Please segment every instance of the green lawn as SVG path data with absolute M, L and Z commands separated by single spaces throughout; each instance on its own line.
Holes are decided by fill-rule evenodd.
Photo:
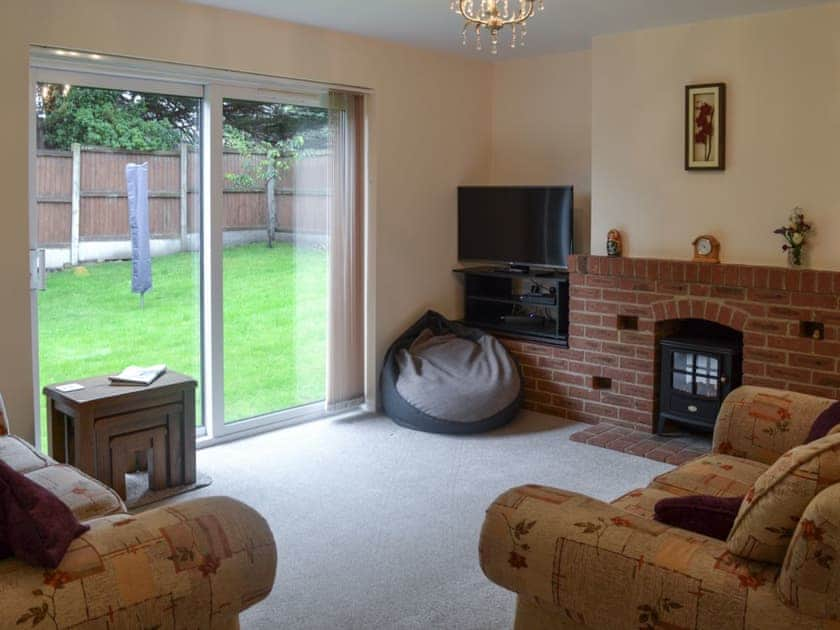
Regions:
M 327 256 L 324 250 L 281 243 L 270 249 L 263 244 L 226 248 L 224 255 L 225 415 L 227 422 L 323 399 L 325 389 Z M 100 263 L 52 273 L 47 278 L 47 290 L 39 295 L 40 376 L 42 385 L 119 371 L 126 366 L 165 363 L 171 369 L 200 378 L 198 274 L 197 254 L 183 253 L 153 259 L 153 289 L 146 295 L 144 308 L 140 309 L 140 297 L 130 292 L 131 266 L 129 262 Z

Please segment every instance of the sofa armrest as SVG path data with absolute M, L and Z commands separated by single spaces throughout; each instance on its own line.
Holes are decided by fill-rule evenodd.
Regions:
M 727 552 L 726 543 L 635 516 L 603 502 L 573 493 L 537 486 L 524 486 L 504 493 L 489 507 L 483 527 L 479 550 L 482 569 L 492 581 L 520 595 L 521 601 L 532 601 L 589 628 L 655 627 L 743 627 L 748 598 L 775 602 L 779 609 L 787 610 L 775 593 L 775 567 L 739 559 Z
M 267 596 L 273 585 L 276 566 L 276 549 L 272 534 L 265 520 L 251 508 L 230 498 L 215 497 L 190 501 L 136 515 L 115 515 L 87 521 L 92 528 L 73 543 L 58 568 L 53 570 L 32 567 L 17 560 L 7 560 L 0 563 L 0 605 L 9 624 L 31 627 L 46 619 L 55 621 L 56 627 L 146 627 L 235 628 L 240 612 Z
M 824 490 L 811 500 L 799 521 L 787 550 L 778 582 L 778 591 L 782 600 L 791 607 L 805 614 L 821 618 L 836 619 L 840 614 L 840 599 L 837 595 L 840 590 L 840 484 L 835 484 Z
M 716 422 L 713 439 L 713 452 L 744 458 L 768 464 L 772 464 L 782 455 L 791 449 L 804 443 L 816 418 L 835 401 L 829 399 L 788 391 L 752 386 L 743 386 L 730 393 L 723 403 Z

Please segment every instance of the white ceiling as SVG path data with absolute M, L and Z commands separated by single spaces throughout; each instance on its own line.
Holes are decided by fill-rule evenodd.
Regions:
M 794 8 L 809 5 L 826 3 L 833 0 L 545 0 L 545 11 L 536 15 L 528 24 L 528 42 L 526 48 L 513 51 L 505 45 L 501 48 L 499 58 L 587 49 L 594 35 L 623 32 L 653 27 Z M 293 22 L 394 41 L 425 48 L 489 57 L 489 52 L 479 53 L 462 47 L 460 40 L 461 20 L 449 10 L 449 0 L 186 0 L 191 2 L 262 15 Z M 506 33 L 501 41 L 508 42 Z

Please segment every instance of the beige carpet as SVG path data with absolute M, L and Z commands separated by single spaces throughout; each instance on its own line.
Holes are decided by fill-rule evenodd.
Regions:
M 487 580 L 478 566 L 477 542 L 485 508 L 502 490 L 524 483 L 539 483 L 566 488 L 608 500 L 647 483 L 655 475 L 672 468 L 666 464 L 570 441 L 569 436 L 583 427 L 527 412 L 506 429 L 482 436 L 455 437 L 424 434 L 400 428 L 384 417 L 373 416 L 347 421 L 326 421 L 306 424 L 198 452 L 198 468 L 213 477 L 213 486 L 174 499 L 178 501 L 200 496 L 229 495 L 249 503 L 264 514 L 272 526 L 280 552 L 276 587 L 268 599 L 243 614 L 242 629 L 431 629 L 486 630 L 511 628 L 515 597 Z

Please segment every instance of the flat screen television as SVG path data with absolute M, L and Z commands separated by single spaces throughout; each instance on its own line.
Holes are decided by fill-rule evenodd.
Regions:
M 459 187 L 458 192 L 458 224 L 459 260 L 464 261 L 483 261 L 507 264 L 517 267 L 537 266 L 567 268 L 568 256 L 573 253 L 573 206 L 574 198 L 572 186 L 555 187 Z

